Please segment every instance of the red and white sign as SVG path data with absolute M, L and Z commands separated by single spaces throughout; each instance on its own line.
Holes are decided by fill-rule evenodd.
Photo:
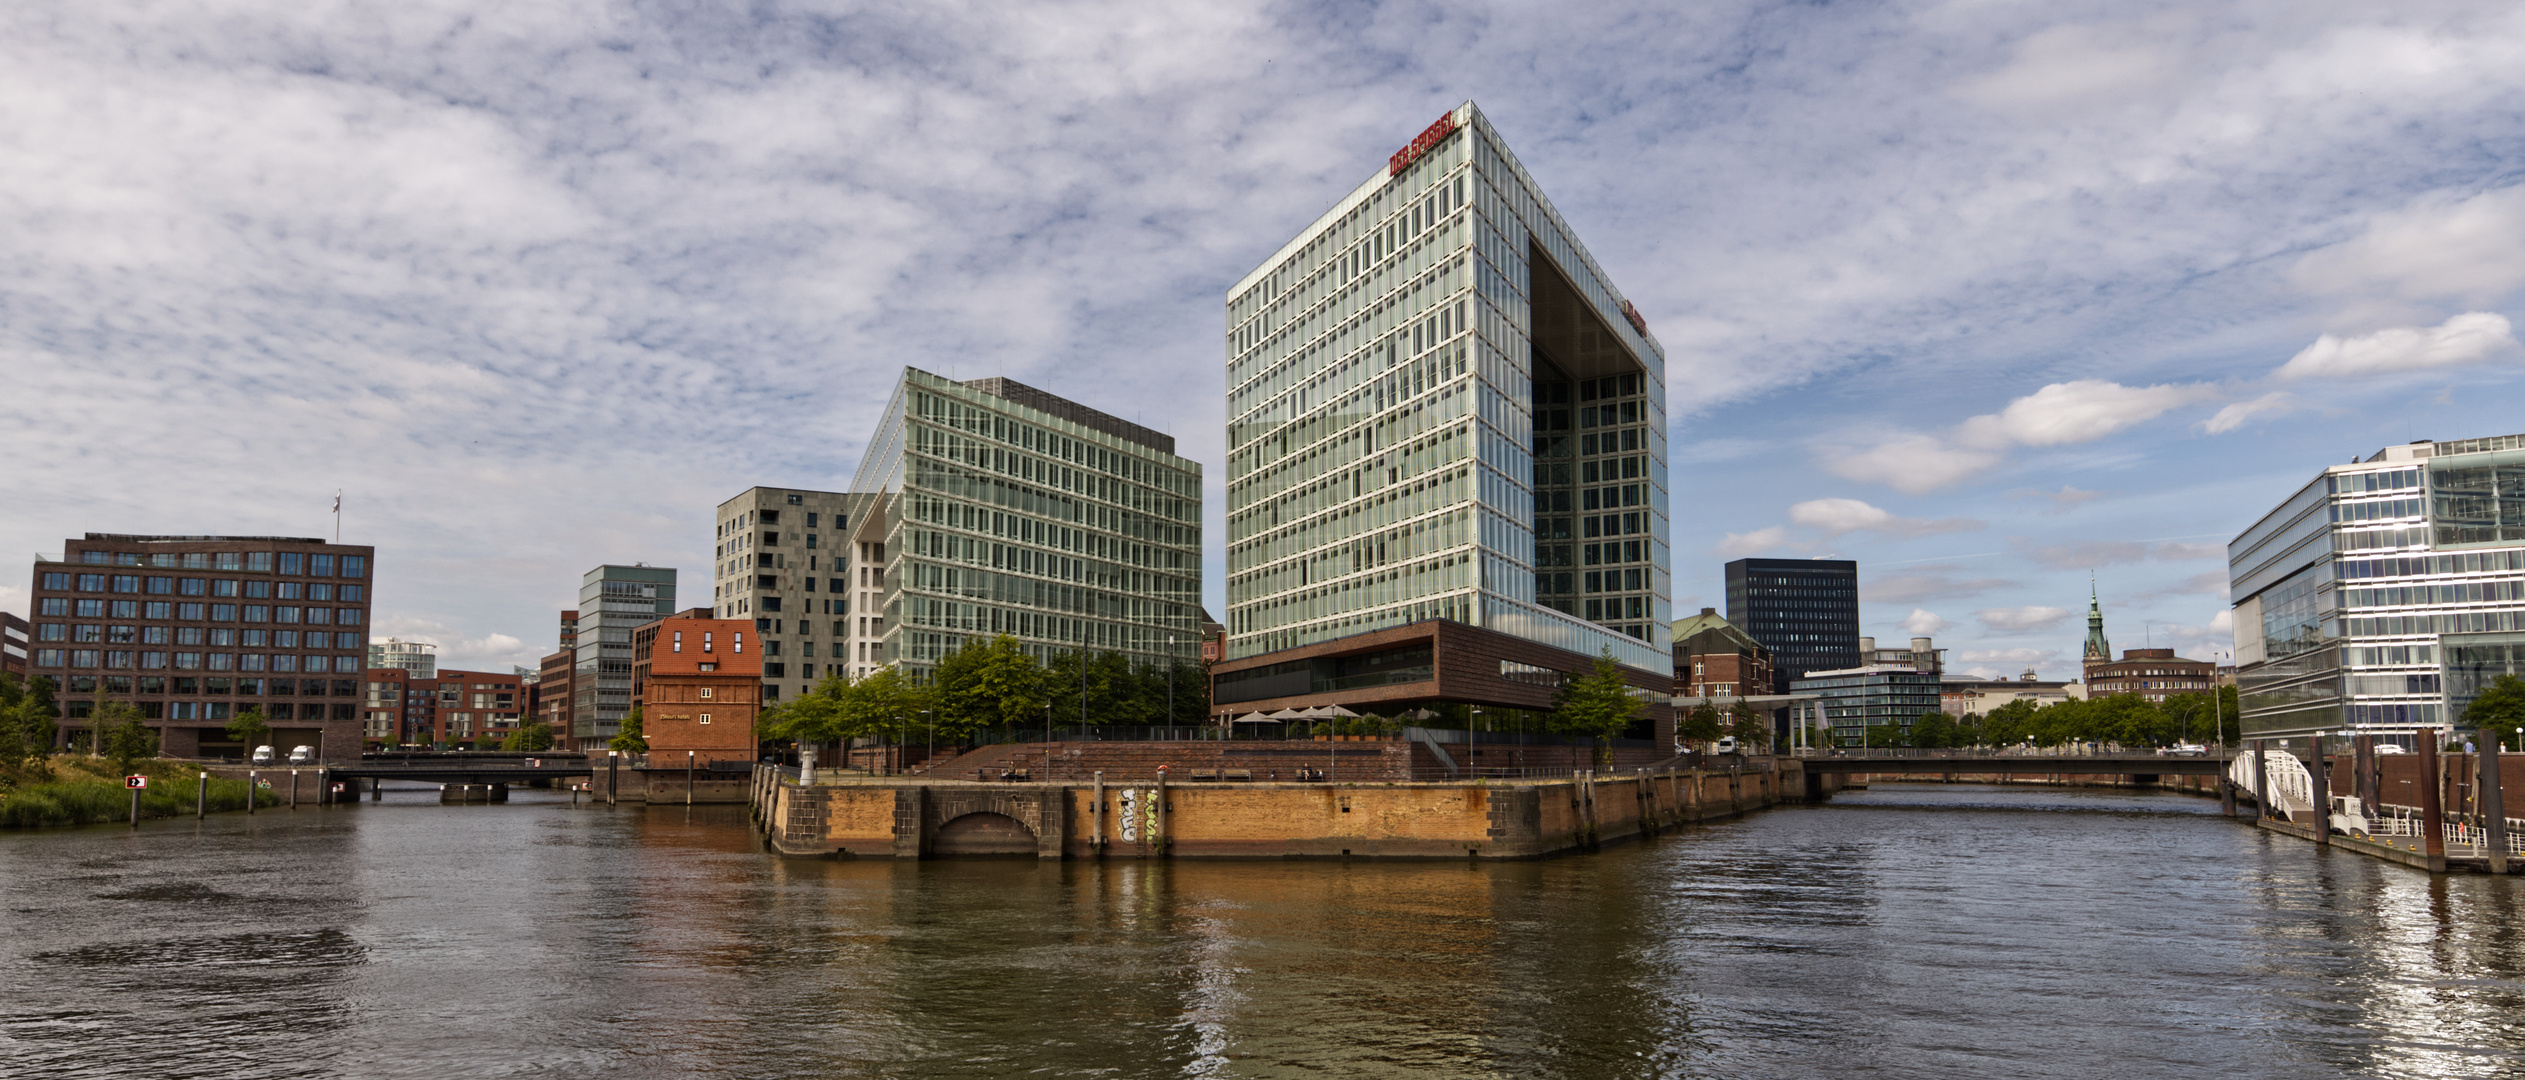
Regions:
M 1634 328 L 1637 332 L 1643 335 L 1647 334 L 1647 325 L 1644 318 L 1637 310 L 1631 301 L 1625 299 L 1622 304 L 1622 312 L 1626 319 Z
M 1458 129 L 1451 109 L 1422 132 L 1409 144 L 1392 155 L 1389 160 L 1389 176 L 1398 175 Z
M 145 789 L 148 785 L 148 776 L 135 774 L 125 776 L 126 787 L 132 789 Z

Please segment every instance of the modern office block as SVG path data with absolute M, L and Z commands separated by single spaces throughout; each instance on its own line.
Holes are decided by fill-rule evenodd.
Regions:
M 372 640 L 368 646 L 368 667 L 372 669 L 387 668 L 401 669 L 415 678 L 427 679 L 436 677 L 437 668 L 436 645 L 432 643 L 408 641 L 398 638 L 388 638 L 381 640 Z
M 1817 671 L 1848 669 L 1861 665 L 1856 562 L 1844 560 L 1747 558 L 1728 563 L 1724 569 L 1728 619 L 1774 651 L 1777 674 L 1783 685 Z
M 2525 674 L 2525 434 L 2388 447 L 2356 463 L 2330 466 L 2230 543 L 2229 554 L 2242 724 L 2247 735 L 2282 736 L 2323 732 L 2396 735 L 2462 726 L 2463 709 L 2498 675 Z
M 170 757 L 239 756 L 251 750 L 226 738 L 225 723 L 249 708 L 271 721 L 275 747 L 310 745 L 326 760 L 356 758 L 361 744 L 361 710 L 375 549 L 312 538 L 90 534 L 66 542 L 61 555 L 40 555 L 33 570 L 32 672 L 56 681 L 64 714 L 57 737 L 66 741 L 100 700 L 115 699 L 136 705 Z
M 676 569 L 636 565 L 627 566 L 607 564 L 594 568 L 583 575 L 576 627 L 575 665 L 571 680 L 571 721 L 568 733 L 555 733 L 572 749 L 601 750 L 618 732 L 631 703 L 632 634 L 639 627 L 675 611 Z
M 721 616 L 774 620 L 762 657 L 767 689 L 785 666 L 791 688 L 834 669 L 853 678 L 893 664 L 919 679 L 945 654 L 970 640 L 1008 633 L 1041 660 L 1082 648 L 1154 663 L 1197 658 L 1201 631 L 1201 466 L 1175 455 L 1172 437 L 1002 377 L 959 382 L 906 367 L 840 509 L 813 511 L 805 501 L 769 508 L 782 514 L 821 513 L 832 534 L 812 550 L 802 545 L 814 528 L 749 517 L 721 542 L 758 577 L 739 597 L 779 598 L 781 612 L 721 606 Z M 760 576 L 819 577 L 819 590 L 761 592 Z M 799 630 L 811 618 L 820 653 Z
M 1790 683 L 1790 693 L 1817 697 L 1823 726 L 1828 728 L 1834 745 L 1852 747 L 1867 745 L 1867 729 L 1892 726 L 1907 730 L 1920 716 L 1940 710 L 1944 650 L 1935 648 L 1930 637 L 1914 637 L 1908 649 L 1879 649 L 1872 638 L 1858 638 L 1853 653 L 1860 662 L 1847 668 L 1811 671 Z
M 1469 102 L 1444 115 L 1231 289 L 1226 299 L 1229 473 L 1227 654 L 1215 693 L 1222 704 L 1346 703 L 1369 685 L 1333 668 L 1379 665 L 1363 650 L 1411 653 L 1432 648 L 1432 632 L 1395 638 L 1395 628 L 1440 621 L 1461 625 L 1449 640 L 1502 637 L 1477 649 L 1506 663 L 1566 670 L 1609 652 L 1649 689 L 1672 686 L 1663 349 L 1481 113 Z M 1374 704 L 1389 710 L 1419 692 L 1433 702 L 1455 700 L 1532 707 L 1549 682 L 1396 662 L 1391 666 L 1429 672 L 1416 691 L 1380 675 Z M 1295 675 L 1253 673 L 1290 664 L 1318 669 L 1295 694 Z
M 762 701 L 774 702 L 806 692 L 822 674 L 841 669 L 852 640 L 846 631 L 851 614 L 850 518 L 854 499 L 846 493 L 755 486 L 724 502 L 717 509 L 712 609 L 717 618 L 750 620 L 759 636 L 759 651 L 749 658 L 762 674 Z

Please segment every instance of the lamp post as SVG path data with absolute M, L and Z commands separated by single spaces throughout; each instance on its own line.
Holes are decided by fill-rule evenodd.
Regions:
M 1174 677 L 1175 673 L 1175 637 L 1170 634 L 1168 638 L 1168 710 L 1166 717 L 1168 726 L 1172 728 L 1175 717 Z
M 925 719 L 925 724 L 927 731 L 927 749 L 924 761 L 926 767 L 935 756 L 935 736 L 934 717 L 931 709 L 920 710 Z

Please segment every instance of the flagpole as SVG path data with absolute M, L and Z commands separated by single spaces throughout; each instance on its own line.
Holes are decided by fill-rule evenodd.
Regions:
M 333 508 L 333 514 L 336 519 L 336 535 L 335 544 L 339 544 L 341 540 L 341 489 L 337 489 L 336 497 Z

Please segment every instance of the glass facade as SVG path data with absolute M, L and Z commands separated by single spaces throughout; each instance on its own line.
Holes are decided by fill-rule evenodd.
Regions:
M 1042 660 L 1083 646 L 1151 662 L 1196 659 L 1200 626 L 1202 478 L 1200 464 L 1174 455 L 1172 438 L 1028 387 L 998 379 L 961 383 L 907 367 L 852 486 L 855 563 L 844 599 L 856 594 L 842 660 L 855 666 L 899 664 L 917 677 L 967 639 L 1009 633 Z
M 2399 733 L 2456 726 L 2478 689 L 2516 663 L 2512 641 L 2525 640 L 2525 510 L 2525 439 L 2506 437 L 2393 447 L 2361 463 L 2331 467 L 2230 544 L 2230 578 L 2236 606 L 2240 705 L 2247 734 L 2284 735 L 2330 731 Z
M 1254 656 L 1432 618 L 1454 619 L 1589 656 L 1605 652 L 1642 671 L 1666 669 L 1671 635 L 1663 351 L 1479 112 L 1468 102 L 1445 117 L 1231 290 L 1227 298 L 1229 658 Z
M 1754 640 L 1772 650 L 1780 680 L 1802 679 L 1808 672 L 1851 668 L 1859 664 L 1859 608 L 1855 560 L 1740 559 L 1725 565 L 1727 620 L 1743 628 Z
M 676 571 L 672 568 L 608 565 L 595 568 L 583 575 L 575 651 L 571 738 L 579 749 L 597 749 L 620 732 L 620 722 L 630 709 L 633 629 L 675 611 Z

